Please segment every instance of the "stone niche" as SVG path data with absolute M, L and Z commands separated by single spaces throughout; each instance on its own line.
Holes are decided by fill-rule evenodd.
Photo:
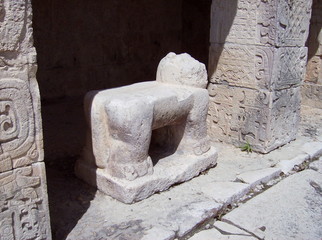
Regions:
M 165 190 L 175 183 L 187 181 L 200 173 L 216 164 L 217 152 L 210 144 L 207 134 L 206 118 L 208 109 L 208 93 L 205 88 L 207 84 L 207 73 L 204 65 L 200 63 L 187 54 L 178 55 L 170 53 L 159 62 L 156 81 L 144 82 L 118 88 L 99 91 L 93 91 L 88 93 L 85 98 L 85 113 L 88 124 L 88 134 L 87 143 L 81 159 L 76 162 L 76 174 L 87 182 L 109 195 L 125 203 L 132 203 L 146 198 L 156 192 Z
M 51 239 L 46 182 L 45 166 L 43 162 L 43 153 L 42 132 L 40 112 L 40 100 L 38 86 L 35 76 L 37 67 L 36 62 L 36 52 L 32 43 L 32 12 L 30 0 L 0 0 L 0 126 L 0 239 L 24 239 L 47 240 Z
M 300 119 L 300 87 L 304 79 L 307 55 L 307 48 L 304 46 L 308 35 L 312 0 L 298 0 L 294 1 L 282 0 L 261 1 L 253 0 L 231 0 L 225 1 L 213 0 L 211 14 L 211 24 L 209 60 L 209 75 L 210 81 L 208 89 L 210 95 L 209 118 L 209 134 L 214 139 L 234 144 L 240 146 L 248 141 L 255 151 L 266 153 L 295 139 Z

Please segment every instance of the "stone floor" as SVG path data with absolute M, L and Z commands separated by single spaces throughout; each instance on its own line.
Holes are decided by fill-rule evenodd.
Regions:
M 219 151 L 218 163 L 216 167 L 185 183 L 174 186 L 168 190 L 154 195 L 140 202 L 130 205 L 121 203 L 103 194 L 79 180 L 73 175 L 73 167 L 70 163 L 65 166 L 52 165 L 47 167 L 48 187 L 53 239 L 60 240 L 64 239 L 73 240 L 101 240 L 105 239 L 126 240 L 156 240 L 189 239 L 196 240 L 221 239 L 321 239 L 322 235 L 320 226 L 322 221 L 321 198 L 322 178 L 321 171 L 322 159 L 317 160 L 322 153 L 322 110 L 308 108 L 304 107 L 302 113 L 302 123 L 298 139 L 268 154 L 246 153 L 235 147 L 219 143 L 213 143 Z

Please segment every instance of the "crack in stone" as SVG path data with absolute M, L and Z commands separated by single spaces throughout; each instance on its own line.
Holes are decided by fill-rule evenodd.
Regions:
M 244 234 L 238 233 L 240 234 L 236 233 L 231 233 L 223 230 L 215 226 L 214 228 L 219 231 L 222 235 L 237 236 L 245 236 L 249 237 L 247 236 L 253 236 L 249 234 Z
M 264 237 L 262 238 L 257 235 L 254 233 L 250 231 L 248 231 L 248 230 L 241 227 L 228 220 L 225 219 L 223 220 L 222 221 L 227 223 L 240 229 L 246 232 L 252 236 L 260 240 L 264 240 L 265 239 Z
M 322 196 L 322 189 L 320 185 L 314 181 L 310 181 L 310 185 L 314 188 L 317 193 Z

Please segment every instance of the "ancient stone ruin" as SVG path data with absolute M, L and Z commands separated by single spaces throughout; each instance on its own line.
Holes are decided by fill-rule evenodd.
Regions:
M 89 92 L 85 99 L 85 109 L 88 125 L 88 139 L 82 158 L 76 164 L 76 174 L 81 178 L 102 191 L 123 202 L 130 203 L 141 200 L 156 192 L 165 190 L 176 183 L 188 180 L 216 164 L 217 152 L 210 144 L 207 134 L 206 120 L 208 108 L 208 93 L 205 88 L 207 84 L 207 73 L 204 65 L 200 63 L 187 54 L 178 55 L 171 53 L 162 59 L 158 67 L 156 81 L 144 82 L 119 88 L 106 90 Z
M 20 0 L 13 1 L 9 0 L 1 0 L 0 5 L 0 36 L 1 40 L 0 49 L 0 239 L 10 240 L 21 239 L 51 239 L 46 183 L 43 149 L 39 91 L 36 79 L 36 52 L 32 44 L 32 36 L 31 17 L 32 11 L 30 1 Z
M 11 0 L 0 0 L 0 239 L 51 239 L 51 235 L 44 158 L 47 163 L 73 166 L 85 144 L 82 159 L 77 162 L 77 173 L 81 178 L 118 199 L 128 203 L 138 201 L 177 182 L 185 181 L 216 164 L 216 150 L 210 147 L 206 132 L 206 125 L 211 140 L 229 143 L 239 146 L 248 142 L 255 151 L 266 153 L 295 139 L 299 124 L 301 104 L 322 109 L 321 0 L 210 0 L 196 1 L 180 0 L 143 1 L 139 3 L 129 0 L 117 1 Z M 167 52 L 187 52 L 207 65 L 208 77 L 203 65 L 186 55 L 168 55 L 160 64 L 155 82 L 140 82 L 153 78 L 159 61 Z M 87 121 L 89 125 L 87 143 L 83 142 L 85 131 L 82 108 L 83 94 L 94 89 L 108 89 L 103 91 L 88 93 L 86 100 Z M 208 121 L 205 125 L 209 97 Z M 42 114 L 40 106 L 40 92 L 42 103 Z
M 322 13 L 322 2 L 318 0 L 314 0 L 312 7 L 312 14 L 310 24 L 309 32 L 309 36 L 307 41 L 308 51 L 308 55 L 307 68 L 304 83 L 301 89 L 302 95 L 302 101 L 303 105 L 312 106 L 310 107 L 322 108 Z
M 229 1 L 213 0 L 212 5 L 212 15 L 209 60 L 209 72 L 210 82 L 208 89 L 210 97 L 209 120 L 210 135 L 217 140 L 232 143 L 238 146 L 247 142 L 251 144 L 254 150 L 266 153 L 295 139 L 300 119 L 300 87 L 304 77 L 307 55 L 307 48 L 305 44 L 308 35 L 312 0 L 282 1 L 245 1 Z

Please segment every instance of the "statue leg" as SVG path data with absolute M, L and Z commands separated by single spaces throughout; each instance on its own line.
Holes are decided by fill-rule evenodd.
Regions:
M 148 154 L 152 131 L 151 128 L 153 117 L 153 108 L 152 104 L 147 103 L 142 99 L 132 99 L 128 100 L 112 100 L 105 108 L 108 117 L 108 121 L 110 137 L 110 156 L 107 168 L 107 171 L 113 176 L 120 178 L 125 178 L 132 181 L 138 177 L 153 173 L 153 167 L 151 159 Z
M 192 153 L 196 155 L 200 155 L 206 152 L 210 149 L 210 143 L 209 138 L 207 134 L 207 125 L 206 121 L 208 109 L 208 105 L 209 99 L 208 93 L 206 89 L 199 89 L 193 92 L 194 104 L 186 120 L 183 131 L 183 136 L 178 147 L 181 152 L 188 153 Z

